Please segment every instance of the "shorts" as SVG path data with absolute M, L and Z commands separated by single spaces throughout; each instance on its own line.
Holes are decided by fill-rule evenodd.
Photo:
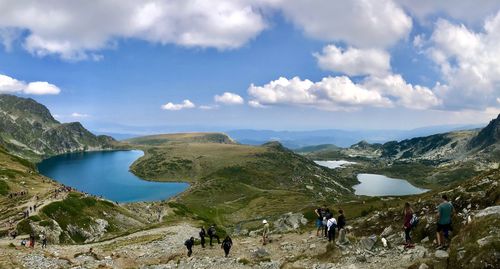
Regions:
M 441 224 L 437 223 L 437 232 L 446 231 L 452 231 L 451 223 L 445 224 Z
M 323 221 L 319 219 L 317 219 L 316 223 L 316 227 L 319 228 L 323 227 Z

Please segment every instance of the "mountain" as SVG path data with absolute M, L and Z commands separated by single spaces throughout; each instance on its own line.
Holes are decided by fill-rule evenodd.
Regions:
M 125 141 L 131 144 L 136 145 L 143 145 L 156 146 L 165 145 L 176 142 L 179 143 L 210 143 L 231 144 L 235 144 L 235 141 L 227 135 L 223 133 L 197 132 L 191 133 L 183 133 L 165 134 L 145 136 L 132 138 Z
M 495 144 L 499 145 L 498 144 L 500 140 L 500 113 L 497 118 L 493 120 L 474 137 L 469 143 L 470 148 L 478 148 L 482 149 Z
M 89 150 L 99 150 L 112 148 L 113 144 L 115 140 L 108 136 L 96 136 L 83 127 L 79 122 L 65 123 L 60 123 L 53 117 L 48 109 L 31 98 L 23 98 L 11 95 L 0 95 L 0 144 L 13 153 L 34 160 L 38 160 L 45 157 L 70 152 Z
M 397 141 L 417 137 L 426 136 L 438 133 L 470 129 L 480 127 L 477 125 L 445 125 L 441 126 L 435 126 L 425 127 L 409 130 L 348 130 L 334 129 L 303 131 L 286 131 L 258 130 L 244 129 L 227 131 L 226 133 L 240 143 L 252 145 L 259 145 L 269 141 L 278 141 L 288 148 L 295 149 L 299 149 L 303 147 L 324 144 L 332 144 L 341 147 L 347 147 L 362 140 L 372 143 L 382 143 L 395 140 Z

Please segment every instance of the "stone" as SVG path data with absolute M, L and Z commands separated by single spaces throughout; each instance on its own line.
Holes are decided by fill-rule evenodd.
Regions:
M 313 249 L 317 247 L 316 246 L 315 244 L 310 244 L 309 249 Z
M 421 242 L 422 243 L 426 243 L 430 241 L 429 237 L 426 237 L 422 239 Z
M 362 238 L 360 241 L 361 244 L 363 248 L 367 250 L 371 250 L 374 246 L 377 241 L 377 237 L 375 235 L 371 235 L 373 236 Z
M 342 229 L 339 231 L 339 235 L 338 244 L 347 244 L 349 243 L 349 239 L 348 241 L 346 234 L 346 229 Z
M 429 269 L 429 266 L 427 264 L 423 263 L 419 265 L 421 266 L 418 267 L 418 269 Z
M 386 227 L 380 235 L 380 237 L 386 237 L 392 233 L 393 231 L 393 230 L 392 226 L 387 226 L 389 227 Z
M 270 253 L 264 248 L 259 248 L 253 252 L 252 255 L 254 258 L 258 258 L 260 259 L 265 258 L 270 256 Z
M 435 254 L 434 255 L 434 269 L 447 269 L 448 265 L 448 260 L 449 256 L 448 252 L 447 252 L 443 250 L 436 250 Z
M 500 215 L 500 206 L 493 206 L 486 208 L 480 211 L 476 214 L 476 218 L 485 217 L 485 216 L 494 215 Z
M 283 233 L 296 230 L 300 228 L 300 226 L 306 225 L 307 223 L 307 219 L 300 213 L 296 213 L 288 212 L 290 213 L 283 214 L 279 219 L 275 221 L 273 227 L 274 227 L 274 231 L 278 233 Z

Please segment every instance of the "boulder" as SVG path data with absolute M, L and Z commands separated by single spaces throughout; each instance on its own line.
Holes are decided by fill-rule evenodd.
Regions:
M 443 250 L 436 250 L 435 254 L 434 255 L 434 269 L 447 269 L 448 264 L 448 260 L 449 256 L 448 252 L 447 252 Z
M 380 235 L 380 237 L 386 237 L 393 233 L 393 229 L 392 226 L 387 226 L 389 227 L 386 227 Z
M 419 265 L 421 266 L 418 267 L 418 269 L 429 269 L 429 266 L 427 264 L 423 263 Z
M 500 215 L 500 206 L 492 206 L 487 208 L 486 208 L 478 212 L 476 215 L 477 218 L 484 217 L 491 215 Z
M 363 248 L 367 250 L 371 250 L 374 246 L 377 241 L 377 237 L 374 235 L 373 235 L 369 237 L 365 237 L 360 240 L 360 243 Z
M 295 213 L 289 212 L 290 213 L 283 214 L 279 219 L 274 222 L 274 231 L 278 233 L 285 233 L 291 231 L 296 230 L 307 223 L 307 219 L 304 218 L 303 214 L 299 213 Z

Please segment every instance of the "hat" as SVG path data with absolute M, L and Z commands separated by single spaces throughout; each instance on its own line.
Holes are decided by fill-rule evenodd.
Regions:
M 267 224 L 267 220 L 263 220 L 262 222 L 263 224 Z

